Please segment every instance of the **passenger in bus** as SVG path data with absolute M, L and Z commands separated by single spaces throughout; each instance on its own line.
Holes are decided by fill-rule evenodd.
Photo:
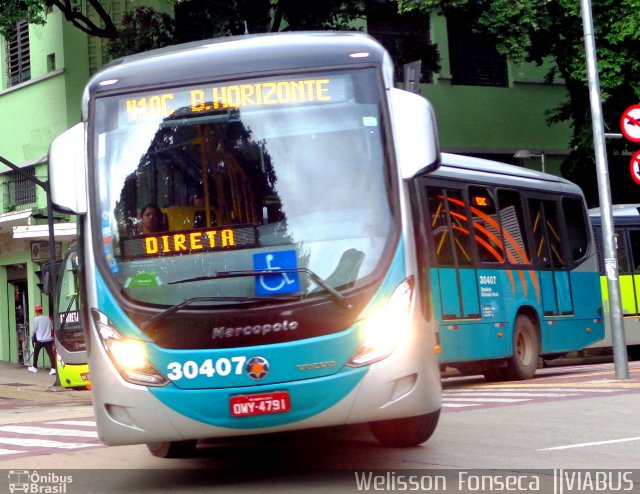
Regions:
M 142 208 L 140 216 L 141 224 L 141 229 L 140 234 L 150 234 L 165 231 L 164 222 L 164 214 L 158 206 L 154 204 L 148 204 Z

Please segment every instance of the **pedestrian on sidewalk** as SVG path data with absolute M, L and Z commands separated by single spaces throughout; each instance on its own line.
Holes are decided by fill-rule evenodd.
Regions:
M 29 372 L 37 373 L 37 363 L 41 348 L 44 348 L 48 355 L 51 363 L 50 375 L 56 375 L 55 364 L 55 360 L 53 348 L 54 343 L 52 331 L 52 323 L 49 317 L 42 315 L 42 306 L 38 305 L 35 308 L 36 317 L 32 320 L 32 327 L 31 338 L 34 345 L 33 365 L 28 367 Z

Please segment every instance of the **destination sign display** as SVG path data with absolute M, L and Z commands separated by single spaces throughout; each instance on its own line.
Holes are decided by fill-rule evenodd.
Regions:
M 130 96 L 121 100 L 121 113 L 129 123 L 169 117 L 179 110 L 181 114 L 190 115 L 224 109 L 301 104 L 320 104 L 345 101 L 350 97 L 350 79 L 344 75 L 332 75 L 314 78 L 294 79 L 273 79 L 242 81 L 217 85 L 209 85 L 193 86 L 176 90 L 141 93 L 134 97 Z
M 220 251 L 257 246 L 257 234 L 255 226 L 242 226 L 240 227 L 226 227 L 202 229 L 185 231 L 165 232 L 142 236 L 128 237 L 121 239 L 122 257 L 127 258 L 154 257 L 170 255 L 191 254 L 208 251 Z

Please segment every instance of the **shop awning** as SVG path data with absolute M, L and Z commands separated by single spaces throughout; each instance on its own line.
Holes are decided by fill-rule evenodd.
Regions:
M 49 229 L 47 224 L 41 224 L 37 225 L 33 225 L 13 226 L 13 238 L 16 239 L 43 240 L 49 240 Z M 70 241 L 75 239 L 77 235 L 77 228 L 75 223 L 54 223 L 54 239 L 60 241 Z

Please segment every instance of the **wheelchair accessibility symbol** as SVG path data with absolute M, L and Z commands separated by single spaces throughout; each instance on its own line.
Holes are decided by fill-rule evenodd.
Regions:
M 267 274 L 256 277 L 256 295 L 260 296 L 298 292 L 300 289 L 299 277 L 297 272 L 293 271 L 291 272 L 280 272 L 272 274 Z M 254 270 L 267 272 L 271 271 L 290 270 L 295 270 L 297 267 L 297 255 L 295 250 L 278 251 L 258 253 L 253 255 Z

